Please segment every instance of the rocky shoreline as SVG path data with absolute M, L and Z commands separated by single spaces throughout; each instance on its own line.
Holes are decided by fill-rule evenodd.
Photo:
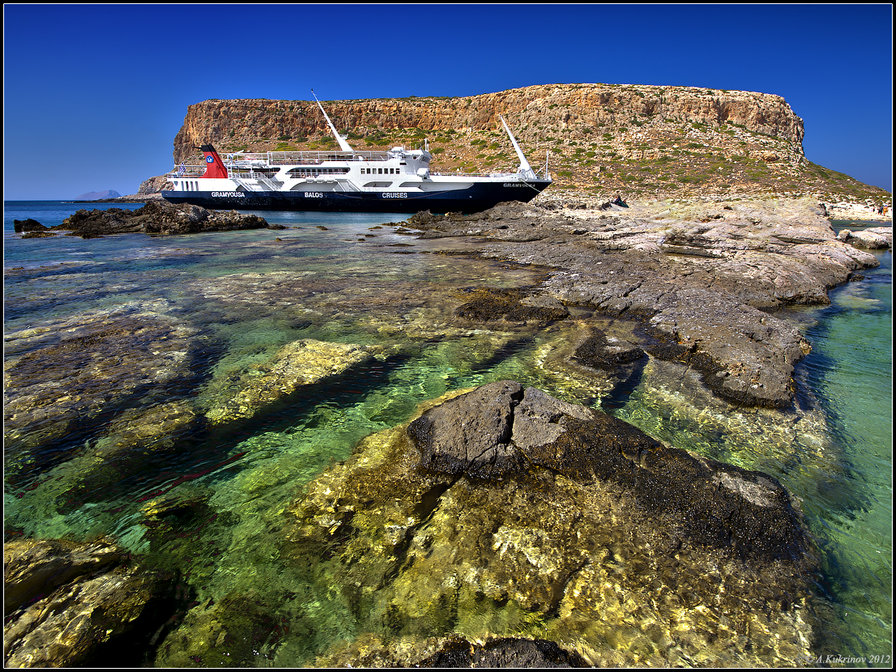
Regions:
M 621 420 L 505 379 L 422 403 L 408 422 L 367 436 L 347 459 L 319 475 L 276 515 L 286 565 L 322 595 L 344 590 L 352 615 L 370 634 L 327 651 L 316 659 L 317 666 L 787 666 L 814 659 L 815 625 L 824 607 L 817 598 L 818 553 L 796 498 L 773 477 L 670 447 Z M 473 329 L 524 323 L 550 328 L 583 310 L 634 324 L 624 338 L 587 324 L 559 355 L 570 365 L 600 372 L 618 386 L 648 362 L 681 365 L 729 408 L 795 413 L 794 366 L 812 347 L 781 311 L 791 306 L 827 304 L 827 292 L 879 264 L 869 249 L 892 249 L 892 228 L 834 233 L 827 208 L 812 200 L 616 203 L 544 195 L 531 204 L 507 203 L 475 216 L 417 214 L 403 224 L 440 254 L 482 256 L 542 270 L 540 282 L 523 288 L 472 288 L 450 318 Z M 5 544 L 5 662 L 14 666 L 103 666 L 130 640 L 139 644 L 131 661 L 173 667 L 249 665 L 278 625 L 244 594 L 197 601 L 176 574 L 150 570 L 106 540 L 82 544 L 11 538 Z M 19 395 L 6 404 L 5 441 L 24 454 L 70 433 L 156 382 L 191 380 L 189 329 L 149 311 L 121 309 L 58 324 L 57 329 L 7 334 L 7 381 Z M 176 450 L 178 436 L 197 431 L 226 432 L 309 389 L 392 355 L 387 349 L 304 339 L 283 346 L 243 375 L 224 371 L 228 386 L 216 397 L 123 411 L 100 440 L 52 472 L 59 483 L 90 482 L 94 490 Z M 268 226 L 262 218 L 149 202 L 139 210 L 80 211 L 59 228 L 84 237 L 133 232 L 159 235 Z M 205 499 L 193 501 L 150 500 L 144 506 L 146 534 L 153 549 L 177 519 L 203 518 Z M 68 407 L 50 383 L 67 375 L 84 389 Z M 81 493 L 60 484 L 60 507 L 79 507 Z M 57 234 L 23 222 L 18 233 Z M 127 348 L 136 333 L 145 347 Z
M 128 210 L 119 208 L 80 210 L 64 220 L 62 225 L 47 227 L 33 219 L 14 221 L 14 232 L 23 234 L 23 238 L 36 238 L 51 237 L 63 232 L 83 238 L 91 238 L 128 233 L 141 233 L 155 235 L 177 235 L 207 232 L 266 228 L 279 229 L 286 228 L 278 225 L 269 225 L 266 220 L 256 215 L 245 214 L 234 211 L 213 211 L 191 204 L 175 205 L 163 200 L 149 200 L 140 209 Z
M 836 236 L 822 206 L 807 199 L 792 201 L 740 201 L 709 203 L 652 203 L 622 207 L 609 202 L 596 206 L 569 200 L 544 201 L 541 205 L 506 203 L 483 213 L 465 216 L 418 213 L 406 225 L 422 231 L 422 238 L 462 240 L 475 254 L 549 268 L 549 277 L 529 300 L 584 306 L 609 315 L 634 319 L 642 326 L 643 348 L 655 357 L 685 362 L 702 373 L 705 385 L 727 399 L 740 404 L 785 408 L 793 402 L 793 365 L 812 349 L 791 324 L 775 316 L 773 312 L 792 305 L 826 305 L 828 289 L 860 277 L 860 270 L 878 266 L 877 258 L 860 247 L 892 247 L 892 228 L 875 228 L 871 245 L 865 235 Z

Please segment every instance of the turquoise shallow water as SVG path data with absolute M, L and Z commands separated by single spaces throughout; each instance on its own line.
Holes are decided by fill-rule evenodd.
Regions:
M 881 267 L 866 273 L 866 279 L 833 291 L 831 307 L 818 312 L 818 322 L 806 332 L 815 349 L 801 365 L 807 386 L 818 393 L 830 424 L 833 440 L 842 447 L 848 467 L 841 481 L 832 486 L 833 493 L 812 502 L 816 525 L 825 543 L 831 593 L 850 634 L 848 641 L 854 655 L 872 657 L 892 649 L 892 639 L 892 254 L 881 254 Z
M 290 228 L 161 238 L 133 235 L 86 240 L 67 238 L 23 240 L 12 232 L 12 220 L 29 217 L 55 225 L 82 205 L 51 202 L 7 202 L 4 220 L 4 325 L 7 363 L 38 353 L 63 357 L 53 346 L 52 333 L 92 321 L 108 330 L 108 315 L 127 320 L 118 338 L 101 341 L 121 345 L 98 360 L 70 360 L 88 372 L 82 379 L 62 361 L 58 369 L 33 374 L 56 378 L 91 402 L 70 407 L 72 416 L 90 416 L 90 422 L 75 421 L 62 433 L 49 421 L 30 424 L 29 435 L 7 442 L 5 502 L 6 533 L 42 537 L 110 535 L 152 564 L 182 570 L 199 599 L 219 599 L 235 591 L 265 594 L 264 608 L 286 622 L 314 618 L 314 636 L 285 638 L 260 649 L 254 664 L 305 665 L 332 641 L 357 636 L 350 618 L 324 606 L 311 617 L 301 578 L 284 573 L 278 558 L 278 518 L 303 486 L 329 465 L 346 458 L 360 438 L 407 420 L 418 403 L 453 390 L 511 377 L 572 401 L 600 405 L 601 392 L 554 369 L 544 355 L 564 332 L 455 330 L 445 316 L 470 288 L 524 285 L 538 280 L 536 272 L 492 262 L 436 254 L 395 227 L 405 215 L 264 214 Z M 719 459 L 772 473 L 799 498 L 824 555 L 824 591 L 833 605 L 819 654 L 885 665 L 892 650 L 892 254 L 886 253 L 864 279 L 833 291 L 831 306 L 794 312 L 814 348 L 797 371 L 804 416 L 785 427 L 780 417 L 759 412 L 738 414 L 667 386 L 662 365 L 651 368 L 630 395 L 607 408 L 659 439 Z M 347 376 L 329 380 L 227 433 L 182 429 L 176 450 L 150 451 L 138 469 L 108 447 L 117 422 L 161 406 L 176 409 L 212 406 L 233 380 L 297 338 L 375 346 L 385 351 Z M 127 354 L 140 355 L 140 329 L 154 333 L 159 367 L 149 366 L 132 387 Z M 151 509 L 160 502 L 202 502 L 160 537 Z M 91 391 L 90 366 L 117 381 L 119 390 Z M 7 380 L 7 400 L 18 396 Z M 54 400 L 57 416 L 70 412 Z M 51 439 L 31 439 L 43 431 Z

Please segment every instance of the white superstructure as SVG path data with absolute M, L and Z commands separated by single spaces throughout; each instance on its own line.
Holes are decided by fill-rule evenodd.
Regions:
M 499 117 L 520 160 L 520 165 L 516 173 L 468 174 L 440 174 L 429 171 L 432 157 L 428 149 L 410 149 L 395 147 L 387 151 L 355 151 L 338 132 L 318 101 L 319 106 L 340 147 L 339 151 L 266 152 L 260 153 L 236 152 L 219 156 L 211 145 L 201 147 L 207 163 L 203 166 L 179 166 L 167 176 L 173 188 L 162 193 L 168 200 L 192 202 L 211 207 L 358 210 L 390 210 L 397 201 L 405 202 L 397 210 L 424 209 L 483 209 L 503 200 L 530 200 L 552 182 L 547 172 L 540 178 L 533 171 L 503 117 Z

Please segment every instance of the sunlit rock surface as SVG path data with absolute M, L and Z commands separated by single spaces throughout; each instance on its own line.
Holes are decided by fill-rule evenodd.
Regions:
M 433 406 L 409 424 L 365 438 L 350 460 L 322 474 L 289 510 L 293 522 L 283 549 L 299 568 L 310 565 L 320 581 L 338 586 L 359 627 L 383 637 L 385 650 L 400 643 L 454 632 L 473 641 L 516 635 L 551 640 L 595 665 L 788 665 L 811 652 L 813 611 L 810 585 L 816 559 L 799 513 L 784 489 L 772 477 L 704 459 L 656 442 L 627 424 L 504 380 Z
M 848 229 L 842 230 L 838 235 L 838 239 L 842 240 L 858 248 L 870 250 L 883 250 L 892 249 L 892 227 L 874 227 L 866 229 L 853 231 Z
M 269 361 L 257 365 L 244 373 L 231 385 L 225 386 L 218 394 L 220 402 L 209 409 L 206 416 L 213 425 L 252 417 L 261 409 L 291 394 L 299 388 L 319 382 L 327 378 L 345 373 L 349 368 L 373 357 L 381 349 L 351 344 L 331 343 L 308 339 L 302 339 L 285 345 L 278 350 Z
M 542 208 L 533 204 L 503 204 L 484 212 L 466 216 L 417 214 L 408 223 L 422 231 L 421 237 L 433 239 L 456 238 L 475 242 L 468 252 L 554 270 L 541 287 L 542 294 L 568 305 L 588 306 L 610 316 L 636 319 L 665 346 L 655 350 L 656 356 L 686 362 L 702 372 L 705 383 L 721 396 L 738 403 L 785 409 L 793 402 L 793 367 L 811 348 L 796 328 L 768 311 L 796 304 L 826 304 L 828 290 L 849 280 L 854 271 L 879 265 L 873 255 L 837 239 L 820 205 L 804 199 L 791 201 L 677 204 L 648 203 L 612 211 Z
M 5 617 L 4 624 L 4 661 L 8 667 L 64 667 L 136 664 L 150 633 L 159 628 L 172 613 L 172 596 L 174 585 L 170 577 L 147 572 L 129 562 L 125 553 L 106 542 L 84 543 L 14 539 L 4 544 Z

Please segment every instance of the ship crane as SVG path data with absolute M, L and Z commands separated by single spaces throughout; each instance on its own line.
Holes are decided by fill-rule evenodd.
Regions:
M 312 89 L 312 93 L 331 130 L 339 145 L 341 150 L 345 152 L 353 152 L 354 150 L 349 146 L 344 137 L 339 134 Z
M 526 179 L 537 179 L 535 173 L 532 169 L 525 156 L 502 115 L 498 115 L 507 133 L 520 161 L 520 165 L 518 169 L 520 176 Z

